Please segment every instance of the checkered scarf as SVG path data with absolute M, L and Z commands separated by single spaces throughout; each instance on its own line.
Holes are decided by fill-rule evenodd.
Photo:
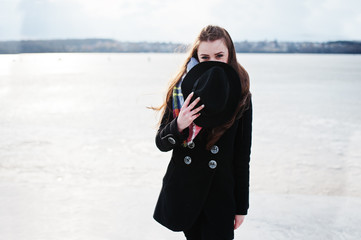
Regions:
M 172 97 L 173 101 L 172 100 L 173 112 L 173 116 L 174 118 L 178 116 L 181 108 L 182 107 L 184 103 L 184 99 L 181 88 L 181 85 L 185 75 L 184 75 L 181 80 L 173 89 Z M 188 137 L 183 143 L 184 148 L 185 147 L 189 145 L 188 144 L 192 143 L 194 139 L 202 128 L 198 126 L 192 122 L 190 126 L 189 127 L 189 133 Z M 187 64 L 187 72 L 197 64 L 198 64 L 198 62 L 193 56 Z

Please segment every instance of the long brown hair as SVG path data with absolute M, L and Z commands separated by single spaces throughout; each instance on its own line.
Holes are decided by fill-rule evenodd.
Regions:
M 216 127 L 212 129 L 208 129 L 208 132 L 206 148 L 209 149 L 214 145 L 228 128 L 232 126 L 235 120 L 240 118 L 249 105 L 251 94 L 249 90 L 250 87 L 249 76 L 247 72 L 238 62 L 236 58 L 236 53 L 234 45 L 232 40 L 228 32 L 224 28 L 217 26 L 212 25 L 208 25 L 201 30 L 195 41 L 188 51 L 187 57 L 185 61 L 174 78 L 170 81 L 166 96 L 165 102 L 158 108 L 152 108 L 155 110 L 163 110 L 162 115 L 167 107 L 171 112 L 172 110 L 171 100 L 173 89 L 181 79 L 186 72 L 187 68 L 187 64 L 192 57 L 196 58 L 199 62 L 198 55 L 198 48 L 201 42 L 208 41 L 213 41 L 221 39 L 223 40 L 228 49 L 229 54 L 228 59 L 228 64 L 232 66 L 238 73 L 240 78 L 242 89 L 241 88 L 242 97 L 233 117 L 229 121 L 222 125 Z

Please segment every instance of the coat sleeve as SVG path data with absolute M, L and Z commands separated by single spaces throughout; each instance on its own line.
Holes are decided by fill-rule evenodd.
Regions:
M 178 130 L 177 121 L 177 117 L 173 119 L 173 115 L 172 113 L 166 105 L 166 107 L 165 111 L 162 117 L 161 123 L 157 132 L 155 140 L 156 146 L 157 146 L 159 150 L 164 152 L 172 150 L 175 146 L 182 144 L 183 141 L 187 138 L 188 134 L 188 128 L 184 129 L 181 134 Z
M 251 150 L 252 130 L 252 120 L 253 116 L 252 102 L 250 102 L 250 106 L 244 113 L 238 123 L 237 132 L 235 143 L 234 165 L 235 177 L 235 188 L 236 210 L 236 215 L 247 215 L 248 210 L 249 206 L 249 184 L 250 166 L 249 168 Z

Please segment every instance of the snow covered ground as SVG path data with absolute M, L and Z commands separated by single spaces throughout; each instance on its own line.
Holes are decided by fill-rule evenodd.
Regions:
M 161 153 L 154 145 L 157 117 L 147 106 L 160 104 L 167 80 L 174 72 L 184 56 L 168 54 L 24 54 L 0 56 L 0 187 L 0 239 L 13 240 L 78 240 L 148 240 L 184 239 L 183 234 L 171 232 L 154 221 L 152 215 L 170 153 Z M 361 203 L 361 132 L 359 111 L 361 104 L 358 94 L 361 58 L 352 56 L 316 55 L 240 55 L 253 79 L 252 89 L 255 109 L 251 172 L 251 197 L 249 214 L 240 229 L 236 231 L 235 239 L 260 239 L 264 240 L 301 239 L 361 239 Z M 296 66 L 284 74 L 273 63 L 302 65 L 312 71 L 312 75 L 317 81 L 296 82 L 289 84 L 286 80 L 292 74 L 299 76 Z M 319 73 L 312 66 L 321 60 L 327 63 Z M 300 89 L 308 91 L 309 100 L 301 98 Z M 330 71 L 335 78 L 324 77 L 324 69 Z M 327 85 L 323 95 L 318 91 Z M 333 83 L 324 85 L 326 78 Z M 341 62 L 345 64 L 345 69 L 339 68 Z

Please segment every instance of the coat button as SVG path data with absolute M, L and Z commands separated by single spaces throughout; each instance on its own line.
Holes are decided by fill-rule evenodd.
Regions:
M 217 162 L 214 160 L 209 161 L 209 164 L 208 164 L 211 169 L 215 169 L 217 166 Z
M 172 137 L 168 137 L 168 141 L 173 145 L 176 143 L 175 139 Z
M 213 147 L 212 145 L 211 152 L 213 154 L 217 154 L 219 151 L 219 147 L 215 145 Z
M 184 158 L 184 160 L 185 164 L 189 165 L 191 162 L 191 157 L 187 156 Z
M 187 144 L 188 146 L 188 148 L 193 149 L 195 147 L 195 143 L 192 141 Z

